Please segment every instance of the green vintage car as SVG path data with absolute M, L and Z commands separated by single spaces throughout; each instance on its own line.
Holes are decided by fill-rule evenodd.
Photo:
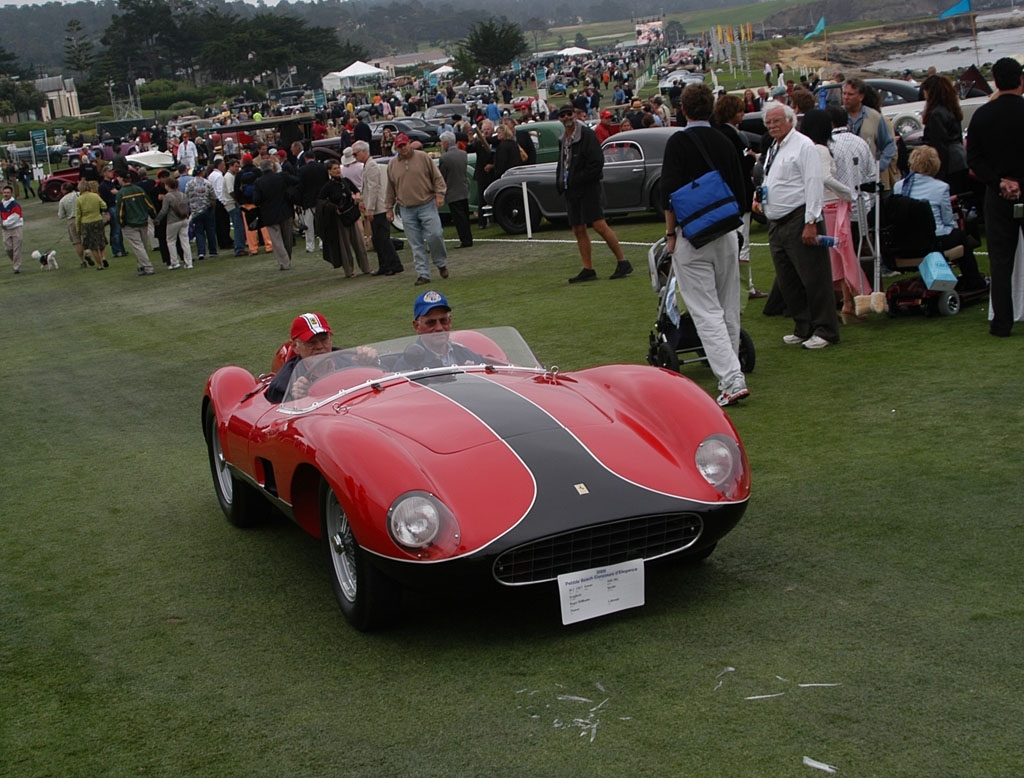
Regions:
M 557 161 L 559 137 L 564 129 L 559 121 L 543 121 L 518 126 L 517 131 L 525 129 L 529 132 L 537 154 L 537 163 L 552 162 Z M 469 201 L 471 213 L 476 211 L 480 206 L 477 187 L 473 179 L 476 166 L 476 154 L 471 151 L 468 155 L 467 177 L 469 182 L 470 197 Z M 448 208 L 446 204 L 439 210 L 443 217 L 447 221 Z

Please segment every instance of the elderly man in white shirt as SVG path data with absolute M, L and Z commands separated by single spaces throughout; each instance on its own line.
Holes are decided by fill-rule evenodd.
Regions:
M 819 156 L 810 139 L 796 131 L 796 114 L 790 106 L 781 104 L 770 107 L 765 115 L 765 123 L 773 142 L 765 154 L 765 176 L 761 194 L 762 207 L 769 224 L 769 245 L 780 290 L 795 324 L 793 333 L 784 337 L 785 343 L 811 349 L 821 349 L 839 342 L 839 330 L 828 249 L 818 244 L 818 236 L 824 234 L 823 212 L 824 198 L 823 172 Z

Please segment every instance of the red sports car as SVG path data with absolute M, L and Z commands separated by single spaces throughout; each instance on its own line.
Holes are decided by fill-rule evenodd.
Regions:
M 751 489 L 747 457 L 731 421 L 705 392 L 680 374 L 649 366 L 611 365 L 564 373 L 543 367 L 513 328 L 451 331 L 451 344 L 466 365 L 432 366 L 421 343 L 412 336 L 300 360 L 279 404 L 266 399 L 271 376 L 256 377 L 241 367 L 221 367 L 208 380 L 201 410 L 216 494 L 228 519 L 238 527 L 252 524 L 273 505 L 322 542 L 335 591 L 345 617 L 359 630 L 383 626 L 397 614 L 403 586 L 425 587 L 446 580 L 492 582 L 509 587 L 555 582 L 563 588 L 563 621 L 568 624 L 566 601 L 589 602 L 586 586 L 601 582 L 599 615 L 624 607 L 615 586 L 629 587 L 634 606 L 642 604 L 643 564 L 662 557 L 704 559 L 743 516 Z M 620 583 L 607 584 L 608 569 L 624 575 Z M 275 366 L 288 357 L 283 346 Z

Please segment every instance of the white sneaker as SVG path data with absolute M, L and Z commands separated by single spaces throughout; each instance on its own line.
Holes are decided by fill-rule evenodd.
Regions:
M 807 339 L 794 334 L 790 334 L 783 337 L 783 342 L 788 345 L 797 345 L 805 343 Z
M 736 404 L 740 400 L 750 396 L 750 392 L 744 383 L 737 383 L 719 395 L 717 399 L 717 404 L 721 407 L 725 407 Z
M 815 335 L 808 339 L 803 344 L 803 348 L 815 350 L 825 348 L 831 345 L 831 343 L 823 338 Z

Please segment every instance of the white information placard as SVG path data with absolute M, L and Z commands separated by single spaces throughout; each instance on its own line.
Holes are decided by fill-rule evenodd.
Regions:
M 645 587 L 644 560 L 640 558 L 615 565 L 560 575 L 557 577 L 563 625 L 567 625 L 629 608 L 642 606 L 645 602 L 644 591 Z

